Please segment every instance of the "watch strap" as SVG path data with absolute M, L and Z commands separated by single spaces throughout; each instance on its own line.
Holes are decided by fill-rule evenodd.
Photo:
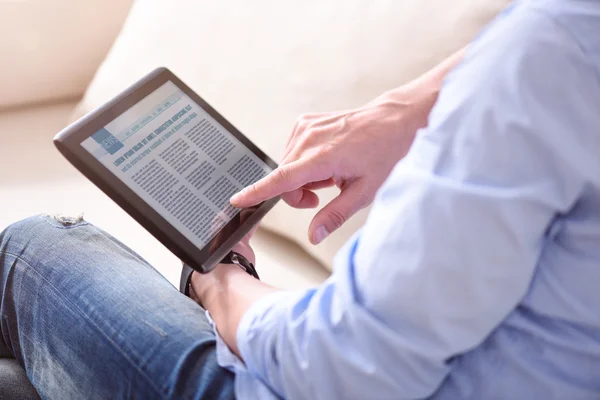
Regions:
M 259 276 L 254 266 L 246 257 L 239 253 L 234 251 L 230 251 L 223 259 L 221 262 L 223 264 L 234 264 L 239 266 L 243 269 L 249 274 L 255 278 L 260 280 Z
M 192 274 L 194 271 L 194 269 L 184 263 L 183 266 L 181 275 L 179 289 L 181 293 L 188 297 L 190 296 L 189 292 L 189 288 L 191 283 L 191 278 Z
M 223 259 L 220 263 L 225 264 L 235 264 L 239 266 L 249 274 L 255 278 L 260 280 L 259 276 L 253 264 L 245 257 L 239 253 L 232 251 L 230 251 Z M 179 288 L 180 292 L 189 297 L 189 287 L 191 283 L 191 277 L 194 269 L 187 265 L 188 264 L 183 264 Z

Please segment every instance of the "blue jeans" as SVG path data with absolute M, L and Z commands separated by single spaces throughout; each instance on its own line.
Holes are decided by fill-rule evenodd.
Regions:
M 11 225 L 0 236 L 0 300 L 2 346 L 23 365 L 30 379 L 43 399 L 233 399 L 233 375 L 217 365 L 214 334 L 201 307 L 183 295 L 137 254 L 102 230 L 84 221 L 38 216 Z

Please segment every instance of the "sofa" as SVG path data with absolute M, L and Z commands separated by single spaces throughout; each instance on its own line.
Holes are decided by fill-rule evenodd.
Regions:
M 48 0 L 44 2 L 21 0 L 0 3 L 0 54 L 4 55 L 0 69 L 0 136 L 2 140 L 0 163 L 0 229 L 18 220 L 39 213 L 74 215 L 83 214 L 86 219 L 108 231 L 143 256 L 176 287 L 182 270 L 179 260 L 61 157 L 52 144 L 52 137 L 66 125 L 101 104 L 157 66 L 167 66 L 273 158 L 279 159 L 295 118 L 302 113 L 357 107 L 384 91 L 409 81 L 465 45 L 509 0 L 457 1 L 450 3 L 443 0 L 339 0 L 290 2 L 225 0 L 219 2 L 128 0 Z M 293 210 L 280 203 L 265 219 L 252 241 L 257 255 L 257 268 L 263 280 L 287 290 L 317 285 L 330 275 L 334 253 L 361 225 L 369 212 L 365 209 L 317 248 L 308 242 L 307 229 L 314 210 Z M 0 342 L 0 399 L 37 398 L 25 373 Z M 320 193 L 322 205 L 337 194 L 331 189 Z

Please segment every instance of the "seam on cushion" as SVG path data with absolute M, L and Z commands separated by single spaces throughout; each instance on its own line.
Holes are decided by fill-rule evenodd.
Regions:
M 41 277 L 43 281 L 47 283 L 63 301 L 68 304 L 99 332 L 115 349 L 119 351 L 135 370 L 145 379 L 152 389 L 158 393 L 158 394 L 163 397 L 167 395 L 157 387 L 155 385 L 154 381 L 141 369 L 137 365 L 129 356 L 126 352 L 121 349 L 119 345 L 112 340 L 95 322 L 74 303 L 65 296 L 30 263 L 24 259 L 17 255 L 5 251 L 0 253 L 0 255 L 4 255 L 11 256 L 27 265 L 33 271 Z

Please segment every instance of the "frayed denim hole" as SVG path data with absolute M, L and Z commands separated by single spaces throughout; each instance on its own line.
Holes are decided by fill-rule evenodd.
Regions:
M 61 214 L 49 215 L 48 216 L 53 219 L 61 225 L 65 227 L 70 227 L 78 224 L 84 221 L 83 217 L 83 213 L 76 216 L 66 216 Z

